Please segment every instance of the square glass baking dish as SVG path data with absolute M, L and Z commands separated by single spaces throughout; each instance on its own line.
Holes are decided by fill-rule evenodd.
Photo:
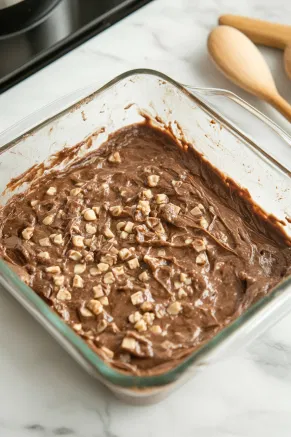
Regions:
M 161 73 L 144 69 L 125 72 L 95 92 L 94 85 L 58 101 L 26 119 L 0 135 L 0 204 L 4 205 L 11 196 L 28 188 L 30 183 L 44 171 L 48 173 L 52 169 L 63 168 L 77 158 L 100 146 L 107 138 L 109 134 L 124 126 L 143 121 L 145 116 L 160 128 L 169 127 L 178 140 L 189 142 L 216 167 L 243 187 L 248 189 L 254 201 L 268 213 L 272 213 L 279 219 L 285 222 L 284 229 L 291 236 L 291 225 L 285 218 L 291 216 L 291 183 L 290 176 L 291 154 L 291 138 L 267 118 L 233 94 L 224 90 L 193 88 L 183 86 Z M 37 294 L 22 282 L 19 277 L 0 259 L 0 282 L 64 347 L 87 371 L 106 385 L 119 397 L 133 403 L 148 403 L 157 401 L 212 361 L 223 358 L 244 345 L 277 321 L 291 310 L 291 279 L 287 278 L 270 294 L 256 303 L 234 322 L 219 333 L 175 368 L 160 375 L 142 377 L 125 374 L 113 369 L 94 353 L 85 342 L 59 318 Z M 53 165 L 55 155 L 64 148 L 75 147 L 71 158 Z M 34 177 L 17 178 L 33 166 Z M 7 184 L 15 177 L 18 182 L 6 189 Z

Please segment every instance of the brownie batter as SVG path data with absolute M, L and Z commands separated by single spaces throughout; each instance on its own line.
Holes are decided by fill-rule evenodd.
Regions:
M 21 276 L 100 356 L 114 367 L 135 374 L 153 374 L 169 370 L 236 318 L 258 299 L 270 292 L 279 281 L 290 273 L 291 255 L 288 241 L 282 231 L 252 203 L 247 192 L 241 189 L 214 169 L 190 146 L 182 149 L 171 136 L 146 124 L 129 126 L 117 132 L 100 148 L 63 171 L 44 176 L 25 193 L 13 197 L 0 212 L 0 256 L 26 273 Z

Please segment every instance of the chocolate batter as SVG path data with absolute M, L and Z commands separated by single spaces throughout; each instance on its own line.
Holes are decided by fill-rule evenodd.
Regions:
M 131 126 L 117 132 L 97 151 L 91 153 L 64 171 L 44 176 L 25 193 L 13 197 L 1 211 L 0 254 L 5 260 L 22 269 L 26 282 L 105 360 L 115 367 L 134 374 L 153 374 L 169 370 L 237 317 L 258 299 L 270 292 L 279 281 L 290 273 L 291 249 L 282 231 L 251 202 L 248 193 L 214 170 L 191 146 L 183 150 L 172 137 L 146 124 Z

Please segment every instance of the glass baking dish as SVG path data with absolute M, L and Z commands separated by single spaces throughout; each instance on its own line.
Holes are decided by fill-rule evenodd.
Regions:
M 8 183 L 32 167 L 40 172 L 44 165 L 47 172 L 57 168 L 63 168 L 75 159 L 100 146 L 107 138 L 109 134 L 124 126 L 141 121 L 148 116 L 159 128 L 170 127 L 178 140 L 186 139 L 215 166 L 242 186 L 248 189 L 252 197 L 266 212 L 271 213 L 286 223 L 284 227 L 286 233 L 291 236 L 291 225 L 285 218 L 291 216 L 291 185 L 290 176 L 291 154 L 291 138 L 270 120 L 233 94 L 224 90 L 193 88 L 183 86 L 161 73 L 145 69 L 126 72 L 96 91 L 93 85 L 56 102 L 24 120 L 0 135 L 0 173 L 0 204 L 4 204 L 13 194 L 26 190 L 31 182 L 25 177 L 12 191 L 5 189 Z M 232 353 L 237 348 L 243 346 L 281 318 L 291 310 L 291 279 L 287 278 L 269 295 L 259 301 L 234 322 L 219 333 L 210 341 L 195 352 L 174 369 L 160 375 L 142 377 L 125 374 L 113 369 L 94 353 L 85 342 L 68 327 L 4 262 L 0 260 L 0 282 L 64 347 L 89 373 L 103 382 L 118 396 L 132 403 L 149 403 L 159 400 L 191 376 L 199 372 L 212 361 L 221 359 Z M 72 147 L 79 143 L 73 158 L 51 166 L 52 156 L 64 148 Z

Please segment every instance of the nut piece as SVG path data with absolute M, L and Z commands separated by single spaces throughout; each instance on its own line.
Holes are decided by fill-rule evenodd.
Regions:
M 50 256 L 48 252 L 39 252 L 38 255 L 38 257 L 44 259 L 48 259 L 46 260 L 50 259 Z
M 111 284 L 115 282 L 115 278 L 113 274 L 111 273 L 113 272 L 109 272 L 104 275 L 104 279 L 103 279 L 105 284 Z
M 186 284 L 186 285 L 190 285 L 192 281 L 191 278 L 188 277 L 188 275 L 182 272 L 181 274 L 180 272 L 180 281 Z
M 103 306 L 107 306 L 109 305 L 109 301 L 107 296 L 103 296 L 105 297 L 101 297 L 99 300 L 100 302 Z
M 137 342 L 134 338 L 128 337 L 124 337 L 124 338 L 121 345 L 122 348 L 129 351 L 135 351 L 136 347 L 138 343 Z
M 112 272 L 117 276 L 123 275 L 124 273 L 124 267 L 122 266 L 119 266 L 112 268 Z
M 32 200 L 31 199 L 30 204 L 33 208 L 35 206 L 40 202 L 38 200 Z
M 116 263 L 116 257 L 113 255 L 106 255 L 101 257 L 101 262 L 107 263 L 110 267 L 111 266 Z M 117 252 L 118 254 L 118 251 Z
M 135 323 L 134 327 L 137 331 L 141 332 L 145 332 L 147 330 L 147 326 L 146 322 L 143 319 L 139 320 L 139 321 Z
M 196 206 L 189 212 L 195 217 L 202 217 L 202 213 L 199 207 L 197 206 Z
M 41 246 L 46 247 L 51 246 L 51 245 L 50 241 L 48 237 L 46 237 L 39 240 L 40 247 Z
M 73 279 L 73 287 L 79 288 L 83 288 L 84 284 L 84 282 L 80 275 L 75 275 Z
M 133 313 L 128 317 L 130 323 L 134 324 L 135 323 L 142 319 L 142 316 L 140 312 L 137 311 Z
M 143 199 L 150 200 L 153 196 L 152 191 L 149 189 L 145 190 L 144 190 L 140 193 L 140 197 Z
M 108 161 L 114 163 L 121 163 L 121 158 L 119 152 L 115 152 L 109 156 Z
M 114 352 L 106 347 L 104 346 L 102 346 L 101 349 L 106 355 L 108 358 L 112 359 L 114 356 Z
M 206 250 L 206 244 L 204 239 L 198 239 L 194 240 L 194 241 L 192 245 L 194 249 L 198 252 L 200 252 Z
M 49 188 L 46 193 L 51 196 L 55 195 L 57 191 L 55 187 L 49 187 Z
M 107 328 L 108 324 L 106 320 L 102 319 L 97 325 L 97 333 L 101 333 L 102 332 Z
M 80 323 L 76 324 L 78 323 L 76 323 L 72 325 L 72 328 L 76 331 L 78 332 L 82 330 L 82 324 Z
M 199 265 L 204 265 L 207 261 L 207 255 L 204 253 L 200 253 L 196 258 L 196 264 Z
M 97 227 L 89 223 L 87 223 L 85 227 L 87 233 L 91 235 L 95 234 L 97 230 Z
M 134 227 L 134 223 L 130 221 L 128 221 L 125 226 L 124 229 L 125 232 L 130 233 L 132 232 Z
M 146 302 L 142 303 L 141 307 L 140 307 L 142 311 L 149 312 L 147 311 L 152 311 L 154 307 L 152 302 L 144 301 Z
M 84 237 L 83 237 L 79 235 L 76 235 L 72 237 L 72 242 L 75 247 L 82 248 L 84 247 Z
M 156 187 L 158 185 L 160 178 L 158 175 L 149 175 L 147 179 L 149 187 Z
M 131 255 L 130 251 L 126 248 L 124 248 L 119 251 L 119 256 L 121 260 L 125 260 L 129 258 Z
M 55 274 L 59 274 L 61 271 L 60 267 L 58 266 L 49 266 L 51 267 L 47 267 L 45 270 L 46 272 Z
M 94 297 L 94 298 L 98 298 L 97 299 L 104 296 L 104 294 L 101 284 L 97 284 L 99 285 L 93 287 Z
M 208 222 L 203 216 L 200 220 L 200 226 L 205 229 L 209 228 L 208 227 Z
M 53 223 L 54 219 L 54 215 L 49 215 L 45 217 L 42 222 L 45 225 L 49 225 Z
M 82 306 L 82 307 L 79 308 L 79 310 L 80 314 L 84 317 L 91 317 L 93 316 L 92 312 L 88 309 Z
M 105 227 L 104 232 L 104 236 L 108 238 L 113 238 L 115 236 L 109 227 Z
M 53 279 L 55 285 L 58 286 L 62 286 L 64 283 L 65 277 L 63 276 L 54 276 Z
M 100 211 L 100 206 L 93 206 L 92 208 L 93 210 L 96 214 L 97 215 L 99 215 Z
M 93 209 L 88 209 L 84 212 L 83 216 L 86 221 L 93 221 L 97 219 L 95 218 L 97 218 L 95 213 Z
M 74 250 L 70 250 L 69 255 L 69 257 L 71 260 L 78 261 L 82 258 L 82 254 L 79 252 Z
M 181 288 L 178 290 L 178 297 L 181 299 L 188 296 L 187 295 L 187 294 L 185 290 Z
M 126 239 L 128 238 L 128 233 L 124 231 L 122 231 L 120 235 L 120 238 L 125 240 Z
M 131 295 L 131 301 L 133 305 L 138 305 L 143 303 L 144 302 L 144 298 L 143 293 L 142 291 L 139 291 Z
M 157 304 L 155 307 L 155 313 L 157 318 L 161 319 L 165 314 L 165 309 L 161 304 Z
M 100 275 L 101 273 L 99 269 L 95 267 L 91 267 L 89 271 L 90 275 L 95 276 Z
M 71 300 L 71 293 L 65 288 L 61 288 L 58 292 L 56 296 L 57 299 L 60 300 L 64 301 L 67 300 Z
M 101 314 L 103 310 L 103 306 L 98 300 L 92 299 L 87 303 L 87 307 L 96 315 L 97 315 Z
M 54 244 L 58 245 L 62 245 L 64 244 L 64 240 L 63 239 L 62 234 L 58 234 L 54 236 L 53 240 Z
M 114 206 L 110 208 L 109 209 L 112 215 L 118 217 L 116 216 L 120 216 L 123 210 L 122 206 L 118 205 L 120 206 Z
M 147 325 L 152 325 L 155 318 L 155 314 L 150 312 L 146 312 L 143 316 L 143 320 L 145 321 Z
M 82 189 L 81 191 L 81 188 L 75 188 L 71 190 L 70 193 L 71 196 L 76 196 L 81 193 Z
M 126 224 L 126 222 L 122 221 L 118 223 L 117 222 L 116 229 L 119 231 L 124 228 L 124 227 Z
M 149 280 L 149 276 L 147 272 L 145 271 L 143 272 L 139 275 L 139 277 L 140 281 L 145 282 L 147 282 Z
M 149 215 L 149 214 L 151 210 L 150 206 L 149 201 L 145 200 L 139 200 L 137 207 L 137 209 L 141 211 L 144 215 Z
M 137 258 L 134 258 L 128 261 L 127 262 L 128 265 L 130 269 L 135 269 L 139 267 L 139 262 Z
M 85 272 L 86 268 L 86 264 L 76 264 L 74 267 L 74 273 L 77 274 L 81 274 Z
M 103 272 L 107 272 L 109 268 L 109 265 L 106 263 L 100 262 L 102 263 L 98 263 L 97 265 L 97 269 L 98 267 L 99 271 Z
M 156 203 L 159 204 L 163 204 L 168 203 L 169 200 L 167 195 L 165 194 L 157 194 L 156 199 Z
M 175 289 L 178 289 L 182 287 L 183 285 L 184 284 L 178 281 L 175 281 L 174 284 Z
M 153 325 L 150 329 L 152 333 L 157 334 L 161 334 L 162 332 L 162 328 L 158 325 Z
M 182 310 L 182 306 L 181 303 L 176 301 L 172 303 L 168 306 L 167 311 L 170 315 L 175 315 L 180 314 L 178 313 Z
M 22 237 L 26 240 L 30 240 L 32 238 L 34 231 L 34 227 L 29 227 L 25 228 L 22 232 Z

